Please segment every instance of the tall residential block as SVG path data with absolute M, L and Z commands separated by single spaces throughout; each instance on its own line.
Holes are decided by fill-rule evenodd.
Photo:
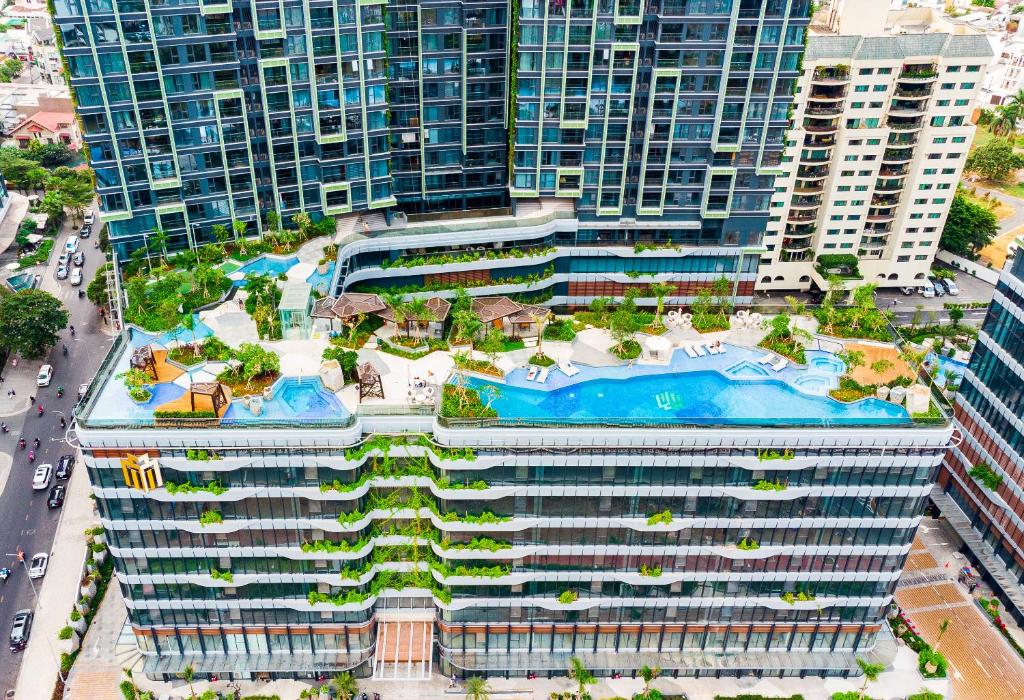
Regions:
M 147 234 L 161 228 L 173 250 L 208 242 L 214 225 L 247 221 L 247 235 L 259 234 L 277 217 L 288 223 L 297 212 L 337 217 L 341 248 L 336 287 L 474 287 L 475 293 L 514 291 L 570 304 L 647 289 L 652 282 L 669 282 L 680 303 L 724 275 L 740 300 L 751 297 L 803 49 L 809 0 L 578 0 L 371 2 L 304 0 L 252 3 L 55 0 L 56 20 L 98 182 L 102 217 L 120 254 L 145 245 Z M 464 259 L 439 271 L 410 264 L 436 253 Z M 510 250 L 533 253 L 503 265 L 492 264 Z
M 965 163 L 974 132 L 970 118 L 992 51 L 987 38 L 923 8 L 893 12 L 873 11 L 859 2 L 848 2 L 826 17 L 832 24 L 812 24 L 798 89 L 793 131 L 789 132 L 785 160 L 785 176 L 778 178 L 757 283 L 758 290 L 827 289 L 829 275 L 838 274 L 848 284 L 877 283 L 882 286 L 917 286 L 927 277 L 945 220 Z
M 313 678 L 348 669 L 383 679 L 418 679 L 430 674 L 515 676 L 564 674 L 574 656 L 598 676 L 629 675 L 646 663 L 669 676 L 844 676 L 858 673 L 859 658 L 888 665 L 897 651 L 885 617 L 953 428 L 943 412 L 909 414 L 902 406 L 875 398 L 844 404 L 820 393 L 843 369 L 839 359 L 818 351 L 811 368 L 758 373 L 762 349 L 730 344 L 724 354 L 690 359 L 679 349 L 669 367 L 585 367 L 552 377 L 547 387 L 527 381 L 522 368 L 502 383 L 496 418 L 451 418 L 404 399 L 404 370 L 389 369 L 378 400 L 351 386 L 329 393 L 317 377 L 284 376 L 259 397 L 218 402 L 217 383 L 192 386 L 192 408 L 214 407 L 193 417 L 178 382 L 155 383 L 151 402 L 133 403 L 119 377 L 126 367 L 166 362 L 151 336 L 135 333 L 117 339 L 76 414 L 77 433 L 129 613 L 125 637 L 137 640 L 136 671 L 171 680 L 188 663 L 204 678 Z M 395 358 L 380 352 L 372 363 L 387 368 Z M 378 377 L 363 367 L 359 379 Z
M 933 499 L 964 540 L 973 563 L 977 564 L 1013 616 L 1019 621 L 1024 620 L 1024 422 L 1024 396 L 1021 388 L 1024 384 L 1024 257 L 1018 255 L 1001 275 L 969 366 L 962 381 L 955 409 L 957 435 L 945 461 Z

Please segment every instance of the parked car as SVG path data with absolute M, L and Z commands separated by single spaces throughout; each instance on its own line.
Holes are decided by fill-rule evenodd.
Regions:
M 48 554 L 44 553 L 37 553 L 32 558 L 29 565 L 29 577 L 32 579 L 38 579 L 43 577 L 46 573 L 48 562 Z
M 53 472 L 53 468 L 51 464 L 43 464 L 36 468 L 33 475 L 32 486 L 33 490 L 43 490 L 47 488 L 50 482 Z
M 50 383 L 52 378 L 53 370 L 52 366 L 48 364 L 45 364 L 41 366 L 37 375 L 37 386 L 42 387 L 48 386 Z
M 95 215 L 93 211 L 89 211 L 85 213 L 83 223 L 88 226 L 93 226 L 95 219 Z
M 78 234 L 80 239 L 86 239 L 90 237 L 92 232 L 92 226 L 86 223 L 81 229 Z
M 932 298 L 936 296 L 934 288 L 930 282 L 925 281 L 920 288 L 920 293 L 923 297 L 928 298 Z
M 69 267 L 72 257 L 72 253 L 66 251 L 61 253 L 57 264 L 61 267 Z
M 81 401 L 85 395 L 88 389 L 88 383 L 84 383 L 79 386 L 78 393 L 78 401 Z
M 915 290 L 913 287 L 901 287 L 900 289 L 901 293 L 905 296 L 910 296 L 914 294 Z
M 13 619 L 13 623 L 9 639 L 9 643 L 10 651 L 15 653 L 24 649 L 27 645 L 30 633 L 33 617 L 33 612 L 29 608 L 17 611 Z
M 81 268 L 75 268 L 71 274 L 70 280 L 71 286 L 78 286 L 82 284 L 83 280 L 83 274 Z
M 77 235 L 73 235 L 68 238 L 65 244 L 65 251 L 70 253 L 74 253 L 78 251 L 79 245 L 79 239 Z
M 66 491 L 66 486 L 62 485 L 56 485 L 51 488 L 48 496 L 47 505 L 49 509 L 53 509 L 61 507 L 64 502 Z
M 55 473 L 55 478 L 62 480 L 69 479 L 75 464 L 75 457 L 72 455 L 62 455 L 59 460 Z
M 959 296 L 960 292 L 959 288 L 956 284 L 954 280 L 950 279 L 943 280 L 943 281 L 947 291 L 951 296 Z
M 62 280 L 66 279 L 69 275 L 69 266 L 62 265 L 58 267 L 56 275 L 58 280 Z
M 84 252 L 80 251 L 74 255 L 72 259 L 73 264 L 77 267 L 81 267 L 84 265 L 85 257 Z
M 929 278 L 929 282 L 930 282 L 934 290 L 935 296 L 940 297 L 945 296 L 946 293 L 945 288 L 940 280 L 936 278 Z

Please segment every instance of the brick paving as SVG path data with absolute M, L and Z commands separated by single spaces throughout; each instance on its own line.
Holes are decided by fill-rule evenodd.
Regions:
M 934 646 L 938 637 L 938 628 L 943 619 L 950 619 L 950 625 L 938 648 L 950 663 L 954 699 L 959 700 L 976 700 L 1024 698 L 1024 663 L 989 622 L 962 585 L 955 583 L 955 571 L 950 571 L 950 581 L 925 583 L 896 590 L 895 598 L 919 635 Z M 936 568 L 939 564 L 919 538 L 914 544 L 906 567 L 907 573 Z

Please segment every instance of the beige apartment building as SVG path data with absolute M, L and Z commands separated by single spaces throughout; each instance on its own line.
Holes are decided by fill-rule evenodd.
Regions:
M 757 284 L 759 291 L 826 289 L 828 275 L 839 274 L 849 287 L 871 281 L 885 287 L 915 286 L 927 277 L 974 132 L 970 112 L 993 52 L 984 35 L 926 8 L 889 12 L 887 0 L 853 0 L 827 8 L 815 16 L 808 42 L 783 167 L 785 174 L 777 179 Z

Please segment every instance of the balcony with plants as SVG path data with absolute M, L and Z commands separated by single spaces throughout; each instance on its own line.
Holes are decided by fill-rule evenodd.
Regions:
M 850 65 L 838 64 L 837 65 L 816 67 L 813 71 L 811 78 L 812 83 L 817 84 L 833 85 L 848 82 L 850 78 Z
M 925 83 L 935 81 L 938 75 L 937 64 L 928 62 L 926 63 L 909 63 L 902 66 L 900 73 L 898 77 L 898 81 L 906 83 Z

